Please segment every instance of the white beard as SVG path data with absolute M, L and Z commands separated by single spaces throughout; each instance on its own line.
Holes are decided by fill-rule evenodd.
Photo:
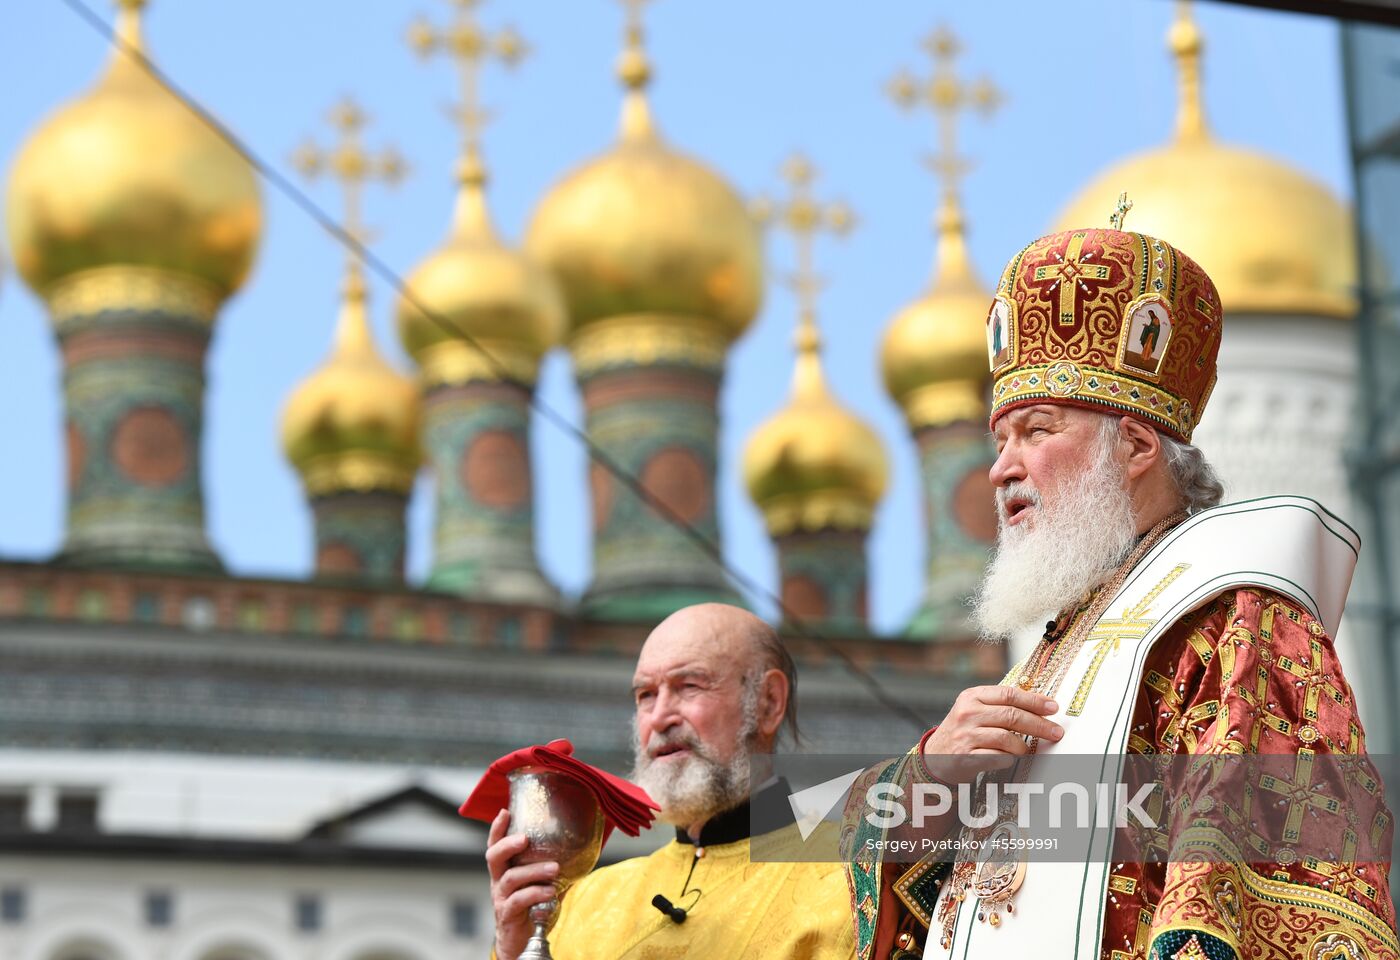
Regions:
M 1139 539 L 1131 499 L 1125 485 L 1125 467 L 1114 461 L 1112 446 L 1101 437 L 1093 459 L 1084 471 L 1044 497 L 1026 481 L 997 489 L 998 546 L 973 604 L 972 621 L 988 639 L 1004 641 L 1021 630 L 1058 616 L 1108 579 Z M 1028 498 L 1034 505 L 1034 514 L 1016 526 L 1006 526 L 1004 503 L 1010 497 Z
M 648 744 L 642 745 L 633 730 L 634 766 L 631 779 L 643 788 L 662 808 L 656 819 L 684 828 L 709 819 L 715 815 L 738 806 L 748 798 L 751 770 L 749 750 L 757 724 L 756 705 L 746 696 L 743 727 L 739 732 L 731 759 L 723 763 L 688 727 L 652 736 Z M 692 752 L 688 757 L 665 760 L 653 759 L 652 752 L 668 745 L 685 746 Z

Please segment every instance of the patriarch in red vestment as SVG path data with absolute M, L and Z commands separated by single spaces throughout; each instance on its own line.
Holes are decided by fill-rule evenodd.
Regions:
M 975 621 L 988 638 L 1003 641 L 1031 630 L 1040 640 L 1000 685 L 969 689 L 908 755 L 865 773 L 847 809 L 848 873 L 858 958 L 1034 956 L 1112 960 L 1244 960 L 1397 958 L 1395 921 L 1387 876 L 1391 824 L 1378 779 L 1369 772 L 1362 726 L 1315 589 L 1285 570 L 1308 569 L 1320 583 L 1341 582 L 1342 601 L 1351 569 L 1313 569 L 1291 552 L 1223 539 L 1220 550 L 1255 560 L 1211 587 L 1210 530 L 1271 529 L 1273 523 L 1348 534 L 1321 506 L 1290 497 L 1249 512 L 1222 504 L 1223 485 L 1190 437 L 1214 386 L 1223 317 L 1215 285 L 1200 266 L 1164 240 L 1119 229 L 1086 228 L 1041 237 L 1016 254 L 1001 275 L 991 312 L 1007 319 L 1007 343 L 990 354 L 998 542 L 975 606 Z M 1063 744 L 1112 728 L 1123 731 L 1118 756 L 1162 759 L 1282 757 L 1269 771 L 1226 790 L 1211 782 L 1193 782 L 1194 797 L 1170 810 L 1158 857 L 1115 844 L 1094 883 L 1067 889 L 1044 878 L 1065 875 L 1024 860 L 999 872 L 953 854 L 930 854 L 913 863 L 861 851 L 860 788 L 884 781 L 952 785 L 967 781 L 965 755 L 1004 756 L 1008 765 L 1043 762 Z M 1288 843 L 1262 836 L 1264 811 L 1278 811 Z M 1190 600 L 1154 616 L 1152 604 L 1175 590 Z M 932 833 L 956 837 L 961 828 L 947 812 Z M 1131 327 L 1150 308 L 1156 329 Z M 1130 362 L 1129 355 L 1154 355 L 1151 366 Z

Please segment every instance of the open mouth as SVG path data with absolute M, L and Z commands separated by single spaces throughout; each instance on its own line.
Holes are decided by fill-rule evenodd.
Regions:
M 654 759 L 660 759 L 681 754 L 687 754 L 691 751 L 686 746 L 679 744 L 670 744 L 658 748 L 652 755 Z
M 1026 518 L 1033 505 L 1029 500 L 1018 498 L 1010 498 L 1004 504 L 1008 525 L 1014 525 Z

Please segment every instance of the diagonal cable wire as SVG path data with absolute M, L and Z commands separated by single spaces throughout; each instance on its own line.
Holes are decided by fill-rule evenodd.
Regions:
M 185 107 L 237 152 L 253 169 L 362 262 L 401 297 L 442 330 L 461 340 L 479 354 L 499 380 L 522 389 L 536 414 L 582 446 L 590 458 L 708 556 L 737 587 L 751 596 L 768 598 L 782 613 L 786 625 L 801 637 L 817 642 L 856 678 L 877 702 L 921 731 L 929 727 L 927 720 L 884 688 L 880 681 L 830 638 L 811 628 L 775 594 L 746 574 L 729 565 L 717 544 L 644 486 L 642 482 L 589 437 L 585 431 L 541 399 L 533 387 L 514 375 L 468 331 L 460 328 L 426 305 L 391 267 L 315 203 L 298 185 L 258 154 L 144 54 L 121 38 L 111 25 L 81 0 L 61 0 L 67 7 L 118 50 L 131 57 Z

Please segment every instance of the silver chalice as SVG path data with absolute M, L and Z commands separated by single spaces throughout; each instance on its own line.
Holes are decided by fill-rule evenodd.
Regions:
M 519 960 L 553 960 L 546 935 L 557 914 L 560 898 L 571 885 L 591 871 L 599 858 L 603 837 L 604 818 L 598 800 L 590 788 L 570 774 L 540 766 L 526 766 L 510 772 L 510 831 L 529 837 L 529 846 L 511 862 L 513 866 L 553 860 L 559 864 L 559 872 L 554 882 L 555 896 L 550 900 L 532 907 L 528 913 L 534 930 Z

